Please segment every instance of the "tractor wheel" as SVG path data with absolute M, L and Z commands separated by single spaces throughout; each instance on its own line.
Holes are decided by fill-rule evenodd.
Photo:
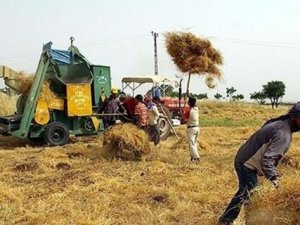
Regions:
M 171 115 L 169 109 L 165 106 L 162 105 L 161 107 L 158 107 L 160 113 L 161 113 L 168 117 L 166 118 L 159 117 L 158 123 L 160 130 L 160 139 L 163 140 L 167 139 L 171 131 L 171 126 L 168 120 L 171 122 Z
M 47 125 L 47 126 L 44 133 L 44 139 L 47 144 L 51 146 L 56 146 L 65 145 L 69 140 L 69 131 L 65 124 L 64 124 L 60 122 L 52 122 Z

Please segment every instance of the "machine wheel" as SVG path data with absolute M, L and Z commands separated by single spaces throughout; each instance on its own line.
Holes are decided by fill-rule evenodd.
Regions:
M 171 127 L 169 122 L 168 121 L 169 120 L 171 123 L 171 116 L 170 112 L 168 108 L 162 105 L 161 107 L 158 107 L 160 113 L 164 114 L 168 117 L 168 120 L 167 119 L 167 118 L 159 118 L 158 123 L 160 130 L 160 139 L 163 140 L 167 139 L 171 131 Z
M 47 144 L 51 146 L 56 146 L 65 145 L 69 140 L 69 131 L 65 124 L 64 124 L 60 122 L 50 122 L 52 123 L 48 124 L 45 130 L 44 135 L 44 139 Z

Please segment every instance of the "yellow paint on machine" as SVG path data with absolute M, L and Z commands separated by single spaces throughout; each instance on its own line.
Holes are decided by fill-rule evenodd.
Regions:
M 45 99 L 41 98 L 40 100 L 39 98 L 37 105 L 34 118 L 37 124 L 44 125 L 48 123 L 50 119 L 49 108 L 48 110 L 48 105 Z
M 64 110 L 64 99 L 60 98 L 52 98 L 51 101 L 48 102 L 48 106 L 50 109 L 63 110 Z
M 100 126 L 100 122 L 101 123 L 99 119 L 93 116 L 91 118 L 94 126 L 96 131 L 97 130 L 98 130 Z
M 91 87 L 89 83 L 83 84 L 67 84 L 67 104 L 68 116 L 87 116 L 92 114 L 92 104 L 91 91 Z

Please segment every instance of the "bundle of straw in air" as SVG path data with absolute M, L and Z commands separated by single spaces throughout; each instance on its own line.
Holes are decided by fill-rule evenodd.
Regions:
M 134 125 L 129 123 L 125 124 L 115 125 L 111 130 L 107 131 L 104 135 L 104 145 L 111 145 L 111 150 L 116 152 L 116 157 L 128 160 L 131 159 L 135 160 L 140 159 L 143 154 L 148 154 L 150 151 L 149 137 L 145 132 Z
M 198 37 L 193 34 L 189 32 L 169 32 L 165 34 L 166 40 L 165 42 L 167 50 L 173 61 L 178 68 L 181 72 L 191 74 L 208 75 L 210 76 L 209 81 L 206 82 L 210 88 L 215 87 L 212 84 L 214 79 L 221 79 L 222 73 L 219 67 L 221 65 L 223 65 L 223 58 L 220 52 L 212 46 L 212 44 L 207 38 Z

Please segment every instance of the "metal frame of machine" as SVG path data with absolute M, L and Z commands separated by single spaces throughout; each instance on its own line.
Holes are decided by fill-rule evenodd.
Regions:
M 165 96 L 165 91 L 171 86 L 179 87 L 178 86 L 178 81 L 176 80 L 172 80 L 164 76 L 158 75 L 153 75 L 151 76 L 140 76 L 124 77 L 122 80 L 122 91 L 126 91 L 124 90 L 128 88 L 132 91 L 132 95 L 134 96 L 135 90 L 139 88 L 142 84 L 148 83 L 152 84 L 152 90 L 154 93 L 157 89 L 161 89 L 163 93 L 162 97 L 163 96 Z M 162 83 L 165 86 L 161 87 Z
M 52 49 L 52 43 L 50 42 L 43 46 L 43 50 L 39 62 L 30 90 L 27 96 L 21 96 L 25 102 L 22 114 L 5 117 L 0 117 L 0 130 L 2 134 L 10 135 L 22 138 L 35 139 L 39 140 L 43 139 L 48 145 L 63 145 L 67 143 L 69 139 L 69 135 L 85 135 L 96 134 L 104 130 L 102 120 L 93 113 L 98 108 L 101 94 L 109 96 L 111 89 L 111 85 L 110 66 L 92 65 L 79 51 L 72 43 L 68 51 Z M 56 95 L 48 97 L 43 96 L 44 87 L 47 82 L 49 90 Z

